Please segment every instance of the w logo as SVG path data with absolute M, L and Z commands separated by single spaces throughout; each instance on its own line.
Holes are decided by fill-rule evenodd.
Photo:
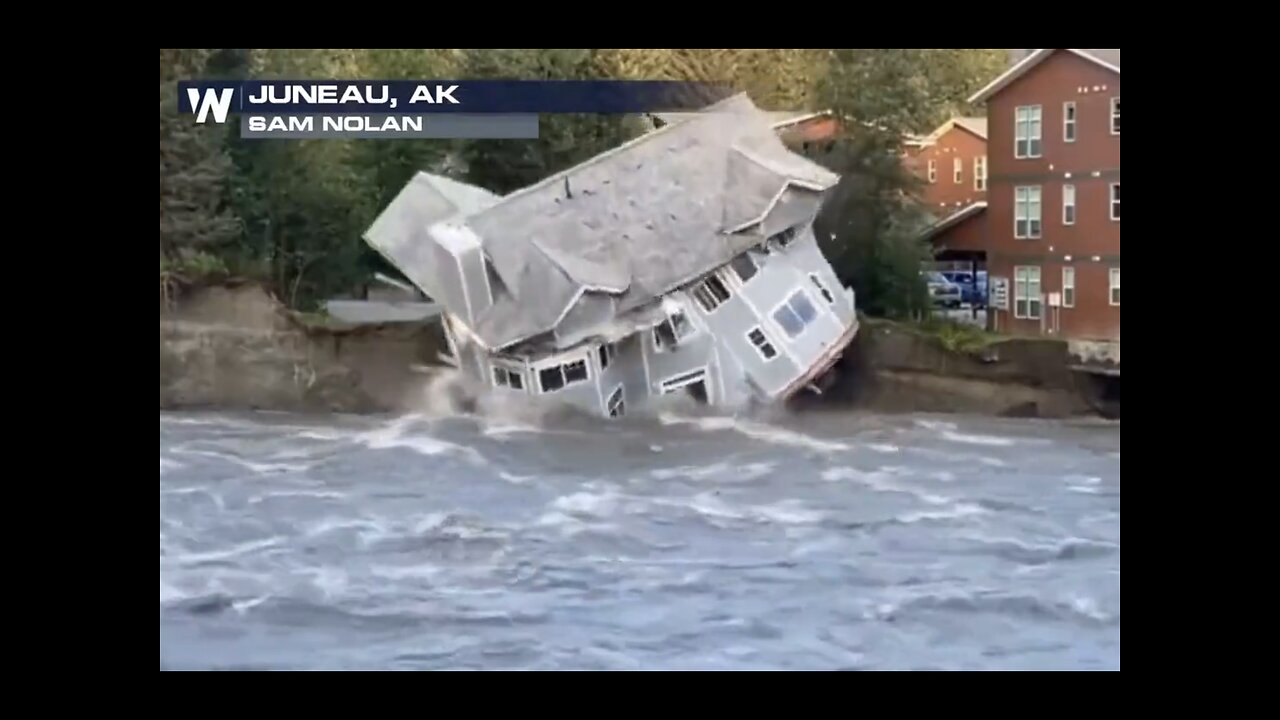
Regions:
M 216 123 L 225 123 L 230 107 L 234 92 L 234 88 L 229 88 L 218 90 L 211 88 L 205 89 L 203 99 L 200 98 L 200 91 L 196 88 L 187 88 L 186 91 L 192 112 L 196 114 L 196 123 L 204 124 L 211 109 Z

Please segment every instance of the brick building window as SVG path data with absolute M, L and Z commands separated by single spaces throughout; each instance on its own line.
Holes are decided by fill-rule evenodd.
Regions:
M 1111 98 L 1110 109 L 1110 122 L 1111 134 L 1116 135 L 1120 135 L 1120 97 Z
M 985 191 L 987 184 L 987 160 L 986 156 L 979 156 L 974 158 L 974 189 L 977 191 Z
M 1076 216 L 1076 199 L 1075 186 L 1072 184 L 1063 185 L 1062 192 L 1062 200 L 1063 206 L 1062 221 L 1064 225 L 1074 225 Z
M 937 175 L 936 159 L 929 159 L 927 162 L 927 175 L 929 183 L 936 183 Z
M 1014 188 L 1015 194 L 1015 224 L 1014 233 L 1016 239 L 1033 239 L 1041 237 L 1041 186 L 1019 186 Z
M 1120 182 L 1110 184 L 1110 219 L 1116 221 L 1120 221 Z
M 954 182 L 960 185 L 963 181 L 963 160 L 958 157 L 953 159 L 953 166 Z
M 1076 103 L 1073 101 L 1063 103 L 1063 140 L 1067 143 L 1073 143 L 1076 139 Z
M 1014 317 L 1020 319 L 1039 319 L 1041 315 L 1041 269 L 1037 266 L 1016 266 L 1014 269 L 1015 277 L 1014 298 Z
M 1015 158 L 1039 158 L 1042 154 L 1042 106 L 1017 106 L 1015 113 Z
M 1073 267 L 1064 267 L 1062 270 L 1062 307 L 1071 308 L 1075 306 L 1075 273 Z
M 1120 268 L 1110 268 L 1109 275 L 1109 301 L 1112 306 L 1120 306 Z

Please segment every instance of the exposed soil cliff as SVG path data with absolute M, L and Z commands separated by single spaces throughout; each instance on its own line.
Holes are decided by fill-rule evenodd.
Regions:
M 187 289 L 160 306 L 160 408 L 256 409 L 332 412 L 402 411 L 420 408 L 429 377 L 412 368 L 432 364 L 445 343 L 437 325 L 392 325 L 373 327 L 342 327 L 305 318 L 286 310 L 256 284 L 228 284 Z M 857 407 L 889 412 L 920 411 L 1056 417 L 1089 414 L 1119 415 L 1118 388 L 1113 402 L 1102 402 L 1104 388 L 1088 375 L 1071 371 L 1065 342 L 1055 340 L 1009 339 L 966 352 L 947 348 L 938 338 L 897 324 L 865 319 L 859 335 L 838 368 L 838 380 L 820 397 L 807 396 L 796 403 L 797 407 Z
M 251 284 L 227 284 L 222 286 L 189 288 L 161 306 L 160 329 L 160 408 L 205 407 L 302 411 L 361 412 L 408 409 L 427 381 L 411 367 L 434 359 L 443 341 L 437 328 L 420 326 L 343 327 L 313 321 L 285 310 L 259 286 Z

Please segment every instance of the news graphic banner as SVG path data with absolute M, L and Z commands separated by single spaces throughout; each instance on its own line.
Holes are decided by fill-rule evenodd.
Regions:
M 179 81 L 179 110 L 194 117 L 196 123 L 225 124 L 231 115 L 237 115 L 242 138 L 279 139 L 342 138 L 377 139 L 412 138 L 431 139 L 537 139 L 540 113 L 632 114 L 699 110 L 732 94 L 728 88 L 711 84 L 667 81 L 542 81 L 518 80 L 398 81 L 256 81 Z

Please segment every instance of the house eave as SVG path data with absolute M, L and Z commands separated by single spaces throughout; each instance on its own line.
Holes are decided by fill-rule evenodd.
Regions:
M 984 102 L 1011 84 L 1035 66 L 1042 62 L 1059 49 L 1040 49 L 1030 54 L 970 97 L 966 102 L 973 104 Z M 1066 52 L 1072 53 L 1116 74 L 1120 74 L 1120 68 L 1080 49 L 1065 49 Z

